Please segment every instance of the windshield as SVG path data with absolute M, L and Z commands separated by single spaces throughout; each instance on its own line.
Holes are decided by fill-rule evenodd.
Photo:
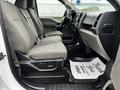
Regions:
M 104 0 L 67 0 L 71 3 L 77 8 L 81 11 L 83 12 L 92 13 L 102 13 L 108 11 L 115 11 L 115 9 L 108 1 Z

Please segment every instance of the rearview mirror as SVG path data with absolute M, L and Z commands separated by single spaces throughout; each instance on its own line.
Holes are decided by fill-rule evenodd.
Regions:
M 76 0 L 76 4 L 78 4 L 79 5 L 81 1 L 80 0 Z
M 72 3 L 78 5 L 80 5 L 81 1 L 82 0 L 71 0 Z

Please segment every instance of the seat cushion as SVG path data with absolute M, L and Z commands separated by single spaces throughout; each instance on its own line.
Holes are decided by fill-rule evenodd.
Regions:
M 65 61 L 67 57 L 67 51 L 63 43 L 62 42 L 58 42 L 56 43 L 48 44 L 44 45 L 40 45 L 42 44 L 34 46 L 31 50 L 28 51 L 27 55 L 33 59 L 37 60 L 50 59 L 56 59 L 63 58 Z
M 59 31 L 51 31 L 53 32 L 48 32 L 43 35 L 47 37 L 50 36 L 59 36 L 63 37 L 63 33 Z
M 51 37 L 46 37 L 41 39 L 40 42 L 42 44 L 49 44 L 59 42 L 63 41 L 61 40 L 63 39 L 59 36 L 49 36 Z

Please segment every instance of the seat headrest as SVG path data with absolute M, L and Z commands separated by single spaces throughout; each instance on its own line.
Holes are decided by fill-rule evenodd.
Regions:
M 18 8 L 27 9 L 27 0 L 16 0 L 15 4 Z

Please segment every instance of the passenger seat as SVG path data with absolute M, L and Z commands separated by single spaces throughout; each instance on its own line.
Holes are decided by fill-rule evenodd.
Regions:
M 52 36 L 61 36 L 62 38 L 63 34 L 61 31 L 57 31 L 57 28 L 56 31 L 54 30 L 50 32 L 45 33 L 44 30 L 43 24 L 42 23 L 39 17 L 35 11 L 32 7 L 33 5 L 32 6 L 33 3 L 32 2 L 28 2 L 28 10 L 32 18 L 32 20 L 33 20 L 38 33 L 38 35 L 42 36 L 41 35 L 41 32 L 45 37 Z
M 54 36 L 44 37 L 42 31 L 40 36 L 41 37 L 39 37 L 36 29 L 31 17 L 27 10 L 27 0 L 16 0 L 15 4 L 19 9 L 21 13 L 24 17 L 27 22 L 32 29 L 35 34 L 40 38 L 37 39 L 40 39 L 40 43 L 49 44 L 49 43 L 53 43 L 57 42 L 62 41 L 62 38 L 59 36 Z
M 31 28 L 27 21 L 26 21 L 24 17 L 21 13 L 19 9 L 14 5 L 8 2 L 2 1 L 1 2 L 2 10 L 4 18 L 5 24 L 7 30 L 7 34 L 11 40 L 12 44 L 13 42 L 13 47 L 14 47 L 16 52 L 19 52 L 32 59 L 35 61 L 39 61 L 43 60 L 41 61 L 48 60 L 56 60 L 56 61 L 60 59 L 64 60 L 62 61 L 66 60 L 67 56 L 67 52 L 66 48 L 63 43 L 59 41 L 59 42 L 48 44 L 42 44 L 37 42 L 39 41 L 35 39 L 39 37 L 37 35 L 35 29 Z M 27 0 L 23 0 L 25 1 Z
M 119 78 L 120 74 L 120 44 L 119 47 L 117 54 L 116 59 L 112 68 L 111 75 L 111 85 L 112 83 L 115 89 L 113 90 L 120 90 L 120 76 Z M 109 83 L 109 82 L 108 81 L 108 83 Z

